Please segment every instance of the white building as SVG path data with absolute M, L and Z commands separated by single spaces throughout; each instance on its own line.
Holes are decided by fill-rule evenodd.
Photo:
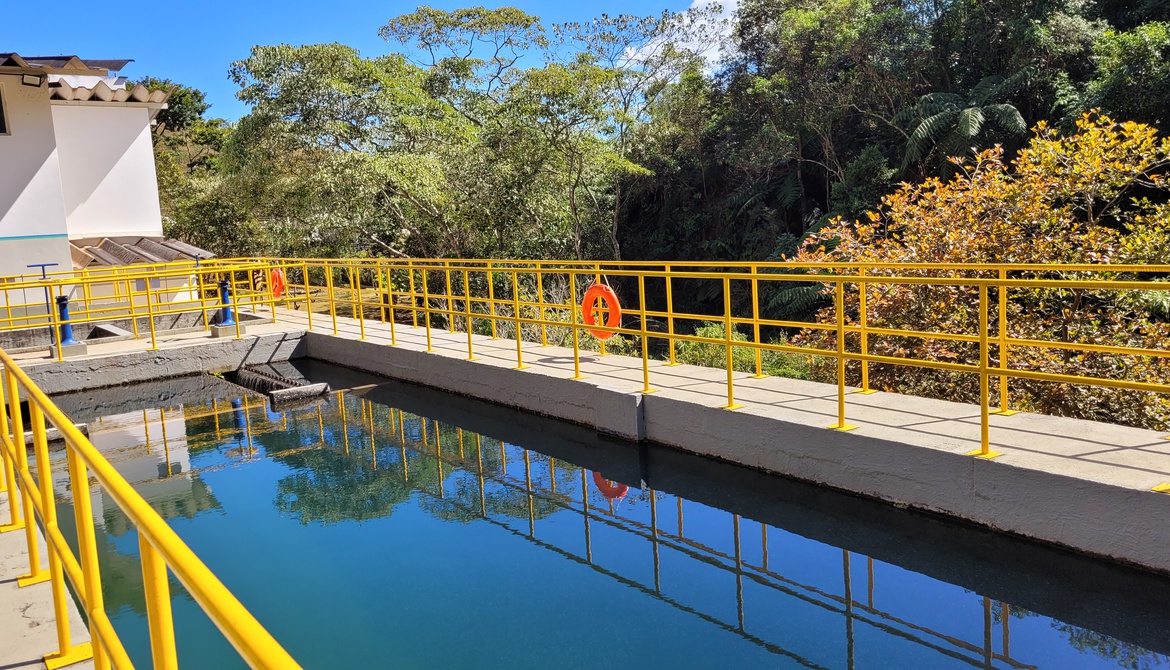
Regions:
M 116 72 L 130 60 L 83 60 L 74 56 L 22 57 L 13 53 L 0 53 L 0 277 L 37 272 L 27 266 L 36 263 L 58 263 L 48 270 L 60 272 L 92 266 L 150 263 L 191 258 L 201 250 L 164 240 L 151 135 L 152 120 L 166 105 L 168 91 L 150 91 L 140 85 L 132 88 Z

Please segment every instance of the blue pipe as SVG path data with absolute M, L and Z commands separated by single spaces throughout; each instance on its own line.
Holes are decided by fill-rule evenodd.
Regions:
M 60 320 L 60 334 L 59 341 L 62 346 L 77 345 L 78 341 L 74 339 L 72 326 L 70 322 L 69 307 L 69 298 L 65 295 L 61 295 L 56 297 Z
M 232 326 L 236 325 L 231 300 L 231 290 L 230 283 L 225 280 L 221 280 L 218 285 L 220 290 L 221 302 L 223 306 L 220 313 L 219 326 Z

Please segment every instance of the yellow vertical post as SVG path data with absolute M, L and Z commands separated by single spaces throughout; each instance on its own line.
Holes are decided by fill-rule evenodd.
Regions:
M 568 278 L 570 291 L 569 304 L 571 335 L 572 335 L 574 374 L 572 379 L 580 379 L 584 378 L 580 370 L 580 354 L 579 339 L 577 315 L 578 307 L 575 283 L 575 275 L 571 269 L 568 271 Z
M 68 606 L 70 595 L 66 589 L 61 558 L 51 543 L 46 551 L 53 597 L 54 615 L 56 620 L 58 651 L 45 656 L 46 666 L 50 669 L 91 657 L 90 649 L 74 649 L 71 641 Z M 32 433 L 39 491 L 41 498 L 41 518 L 46 539 L 58 531 L 56 505 L 48 451 L 44 416 L 39 405 L 30 399 L 28 404 L 30 425 Z
M 131 284 L 129 279 L 125 280 L 128 303 L 129 316 L 132 323 L 132 327 L 134 338 L 138 339 L 140 335 L 137 317 L 134 302 L 134 297 Z
M 14 531 L 24 527 L 24 523 L 19 502 L 20 493 L 16 479 L 16 462 L 0 440 L 0 461 L 2 461 L 4 472 L 4 489 L 7 493 L 10 518 L 10 522 L 0 526 L 0 532 Z M 0 384 L 0 437 L 9 435 L 9 423 L 3 407 L 7 393 L 4 382 Z M 0 383 L 6 374 L 6 368 L 0 365 Z M 13 439 L 12 444 L 17 445 L 17 441 Z
M 517 271 L 513 270 L 512 273 L 513 303 L 515 323 L 514 332 L 517 354 L 517 365 L 514 369 L 520 370 L 528 368 L 522 363 L 522 328 L 520 318 L 518 275 Z
M 10 371 L 6 371 L 10 422 L 12 429 L 13 443 L 15 447 L 15 465 L 17 473 L 18 485 L 25 521 L 24 525 L 30 569 L 28 573 L 17 578 L 18 586 L 26 586 L 46 581 L 50 574 L 41 567 L 35 517 L 35 505 L 32 497 L 34 492 L 28 490 L 21 484 L 26 476 L 29 476 L 29 469 L 23 422 L 19 399 L 19 391 L 15 375 Z
M 327 262 L 323 264 L 326 275 L 326 293 L 329 305 L 330 316 L 332 320 L 333 330 L 335 336 L 338 332 L 336 309 L 336 297 L 334 293 L 333 280 L 333 267 Z
M 979 363 L 980 395 L 980 448 L 969 452 L 968 455 L 989 459 L 1002 455 L 989 449 L 989 421 L 990 405 L 989 378 L 990 374 L 989 357 L 989 339 L 988 335 L 989 321 L 988 287 L 986 283 L 979 283 Z
M 83 600 L 88 621 L 91 641 L 100 640 L 93 613 L 105 611 L 101 583 L 89 481 L 86 466 L 71 444 L 67 446 L 66 451 L 74 505 L 74 512 L 80 565 L 82 569 L 83 585 L 74 585 L 83 592 Z M 104 670 L 110 665 L 101 644 L 93 644 L 94 663 L 96 670 Z
M 397 345 L 396 334 L 396 325 L 395 302 L 394 298 L 392 268 L 387 266 L 386 271 L 387 295 L 387 300 L 389 303 L 389 318 L 391 337 L 391 345 Z
M 753 327 L 753 336 L 755 360 L 755 374 L 753 378 L 764 378 L 762 366 L 761 332 L 759 306 L 758 273 L 758 267 L 755 265 L 750 265 L 750 271 L 752 276 L 751 283 L 751 289 L 753 309 L 752 313 Z
M 846 393 L 845 389 L 846 375 L 844 297 L 844 280 L 839 277 L 835 283 L 836 346 L 837 362 L 838 410 L 838 422 L 830 427 L 832 429 L 846 431 L 854 429 L 858 426 L 846 424 L 845 413 L 845 399 Z
M 639 273 L 638 278 L 639 302 L 641 349 L 643 376 L 643 380 L 644 384 L 642 393 L 651 393 L 657 390 L 650 387 L 648 364 L 649 359 L 648 350 L 648 330 L 646 324 L 645 283 L 645 277 L 643 273 Z
M 998 367 L 1002 370 L 1008 370 L 1009 350 L 1007 324 L 1007 269 L 1002 267 L 999 271 L 999 285 L 997 290 L 998 306 L 998 322 L 999 358 Z M 999 380 L 1000 407 L 994 412 L 1004 416 L 1009 416 L 1018 413 L 1014 410 L 1009 409 L 1009 377 L 1005 374 L 1001 374 Z
M 666 305 L 668 328 L 668 352 L 669 359 L 666 365 L 671 366 L 677 365 L 675 355 L 673 301 L 671 265 L 665 265 L 666 285 Z
M 867 311 L 868 283 L 862 280 L 859 284 L 859 316 L 860 338 L 860 351 L 863 356 L 868 356 L 869 352 L 868 345 L 868 320 Z M 857 392 L 861 394 L 871 394 L 877 392 L 870 388 L 869 374 L 870 366 L 867 360 L 861 359 L 862 378 L 861 387 Z M 867 269 L 861 266 L 858 271 L 860 277 L 864 277 Z
M 743 407 L 734 402 L 733 371 L 733 354 L 732 339 L 733 327 L 730 282 L 730 277 L 725 275 L 723 279 L 724 306 L 725 310 L 724 321 L 726 359 L 727 391 L 728 403 L 721 408 L 731 410 Z
M 464 288 L 464 309 L 465 325 L 467 334 L 468 356 L 467 360 L 476 360 L 473 351 L 473 327 L 469 278 L 469 271 L 465 268 L 462 272 Z
M 376 279 L 377 283 L 380 321 L 386 323 L 386 305 L 387 301 L 386 297 L 385 286 L 383 282 L 383 268 L 378 264 L 375 268 Z
M 599 356 L 606 356 L 606 347 L 605 340 L 599 340 Z M 595 264 L 595 283 L 599 284 L 601 283 L 600 264 Z M 597 302 L 590 306 L 591 310 L 596 308 Z
M 176 670 L 178 666 L 166 563 L 157 550 L 144 535 L 139 533 L 139 543 L 153 665 L 156 670 Z
M 356 312 L 356 317 L 359 323 L 360 336 L 359 340 L 365 340 L 364 311 L 364 304 L 362 298 L 362 294 L 360 270 L 351 263 L 347 268 L 350 275 L 352 306 L 353 311 Z
M 267 274 L 265 286 L 267 287 L 264 303 L 266 301 L 273 319 L 273 323 L 277 323 L 277 314 L 275 308 L 277 298 L 274 291 L 274 282 L 272 278 L 278 269 L 283 275 L 284 269 L 281 267 L 274 267 L 270 265 L 266 268 Z
M 58 361 L 64 360 L 64 347 L 59 344 L 60 336 L 60 329 L 58 319 L 58 314 L 53 301 L 50 301 L 48 308 L 50 324 L 49 326 L 53 335 L 54 341 L 58 341 L 58 345 L 56 348 L 56 357 Z M 63 287 L 57 287 L 60 291 Z M 49 293 L 52 294 L 52 288 Z
M 424 324 L 426 336 L 426 352 L 433 352 L 432 342 L 431 323 L 427 271 L 425 266 L 419 271 L 421 272 L 423 299 L 423 310 Z
M 443 263 L 445 279 L 446 309 L 446 315 L 448 322 L 450 333 L 455 333 L 453 302 L 453 293 L 451 285 L 451 274 L 450 261 L 444 259 Z
M 412 324 L 414 328 L 418 328 L 417 297 L 416 286 L 413 261 L 407 260 L 407 269 L 409 286 Z
M 487 262 L 487 277 L 489 297 L 489 311 L 490 315 L 489 319 L 492 339 L 498 339 L 496 319 L 496 306 L 492 267 L 493 263 Z
M 547 327 L 545 323 L 545 306 L 543 286 L 543 266 L 538 262 L 536 269 L 539 317 L 541 337 L 541 347 L 548 346 L 547 335 Z
M 308 323 L 308 330 L 312 331 L 312 309 L 310 293 L 310 283 L 309 272 L 307 262 L 302 262 L 302 270 L 305 289 L 305 295 L 306 311 Z

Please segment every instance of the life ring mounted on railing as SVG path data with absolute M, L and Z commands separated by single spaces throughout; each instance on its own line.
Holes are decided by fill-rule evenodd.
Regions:
M 273 298 L 280 298 L 285 294 L 286 285 L 285 276 L 281 268 L 273 268 L 270 272 L 270 280 L 271 294 Z
M 603 477 L 599 472 L 594 471 L 593 476 L 594 483 L 602 494 L 609 500 L 618 500 L 622 499 L 627 495 L 629 487 L 619 482 L 612 482 Z
M 253 270 L 251 274 L 252 278 L 251 282 L 253 290 L 261 294 L 267 292 L 275 299 L 283 298 L 286 288 L 286 281 L 284 273 L 281 268 L 272 268 L 266 273 L 260 269 Z
M 604 310 L 606 314 L 604 325 L 608 328 L 616 328 L 621 326 L 621 310 L 617 295 L 610 286 L 595 282 L 586 292 L 582 301 L 583 321 L 586 326 L 596 326 L 598 322 L 597 312 Z M 616 334 L 612 331 L 590 329 L 588 332 L 599 340 L 606 340 Z

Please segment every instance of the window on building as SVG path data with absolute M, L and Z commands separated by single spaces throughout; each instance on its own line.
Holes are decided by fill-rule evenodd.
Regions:
M 5 135 L 9 134 L 6 112 L 6 102 L 4 96 L 4 91 L 3 87 L 0 87 L 0 135 Z

